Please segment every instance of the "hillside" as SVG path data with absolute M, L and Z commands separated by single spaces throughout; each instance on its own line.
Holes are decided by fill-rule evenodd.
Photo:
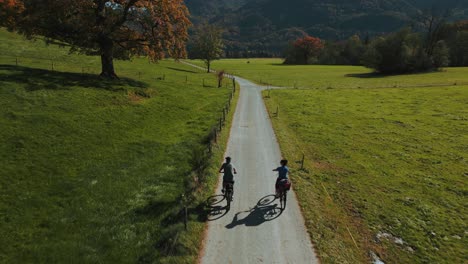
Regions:
M 196 24 L 198 20 L 197 17 L 202 15 L 211 18 L 211 22 L 216 23 L 226 28 L 225 38 L 227 42 L 227 48 L 228 56 L 246 56 L 279 55 L 288 41 L 304 34 L 308 34 L 327 39 L 343 39 L 355 34 L 375 36 L 396 30 L 407 25 L 413 25 L 417 23 L 418 14 L 435 6 L 438 12 L 452 11 L 451 19 L 463 19 L 468 18 L 468 1 L 450 0 L 436 3 L 431 1 L 411 0 L 291 0 L 286 2 L 279 0 L 257 0 L 248 2 L 236 9 L 243 1 L 228 2 L 220 0 L 212 1 L 206 1 L 201 4 L 195 0 L 186 2 L 191 11 Z

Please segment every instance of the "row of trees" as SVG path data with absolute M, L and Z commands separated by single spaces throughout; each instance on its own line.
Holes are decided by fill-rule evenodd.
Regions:
M 447 66 L 468 66 L 468 20 L 449 24 L 442 21 L 429 21 L 424 32 L 416 32 L 411 29 L 406 28 L 394 33 L 371 40 L 367 37 L 363 40 L 356 35 L 345 41 L 325 41 L 309 36 L 301 38 L 291 43 L 286 53 L 285 64 L 320 64 L 343 65 L 364 65 L 374 69 L 378 72 L 391 74 L 428 71 Z

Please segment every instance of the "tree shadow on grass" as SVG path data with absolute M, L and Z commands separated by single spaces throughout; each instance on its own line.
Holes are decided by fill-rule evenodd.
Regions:
M 370 78 L 381 78 L 393 76 L 391 75 L 378 73 L 374 72 L 369 72 L 371 73 L 356 73 L 346 74 L 345 77 L 357 78 L 361 78 L 365 79 Z
M 198 73 L 198 72 L 190 70 L 176 68 L 174 67 L 165 67 L 168 69 L 176 71 L 191 73 Z
M 20 84 L 24 84 L 27 91 L 48 90 L 68 90 L 74 87 L 81 87 L 114 91 L 125 91 L 124 87 L 145 88 L 149 86 L 146 83 L 127 78 L 122 78 L 118 80 L 106 80 L 96 75 L 54 71 L 34 68 L 19 66 L 0 64 L 0 82 L 14 82 Z
M 346 74 L 345 77 L 360 78 L 366 79 L 367 78 L 381 78 L 398 76 L 407 75 L 423 75 L 429 73 L 434 72 L 436 71 L 431 71 L 427 72 L 418 72 L 398 73 L 392 73 L 394 74 L 388 73 L 387 74 L 376 72 L 360 73 L 356 73 Z

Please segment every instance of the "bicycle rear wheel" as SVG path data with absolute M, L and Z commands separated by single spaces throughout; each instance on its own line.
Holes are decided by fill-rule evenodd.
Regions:
M 285 209 L 286 205 L 287 197 L 287 191 L 285 190 L 284 189 L 281 193 L 280 200 L 280 204 L 282 209 Z
M 284 202 L 283 200 L 284 207 L 282 208 L 286 208 L 287 198 L 287 191 L 284 191 L 284 197 L 283 195 Z
M 227 191 L 226 189 L 226 193 L 225 197 L 227 202 L 227 208 L 230 208 L 230 206 L 232 199 L 232 190 L 228 189 Z

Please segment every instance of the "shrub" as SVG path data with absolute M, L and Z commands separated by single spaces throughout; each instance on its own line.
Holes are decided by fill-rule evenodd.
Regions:
M 381 73 L 388 74 L 413 73 L 434 70 L 448 65 L 449 50 L 444 41 L 438 41 L 430 56 L 427 50 L 422 35 L 418 33 L 414 33 L 409 29 L 404 29 L 396 33 L 391 34 L 386 37 L 379 38 L 373 41 L 364 56 L 363 61 L 364 65 Z

